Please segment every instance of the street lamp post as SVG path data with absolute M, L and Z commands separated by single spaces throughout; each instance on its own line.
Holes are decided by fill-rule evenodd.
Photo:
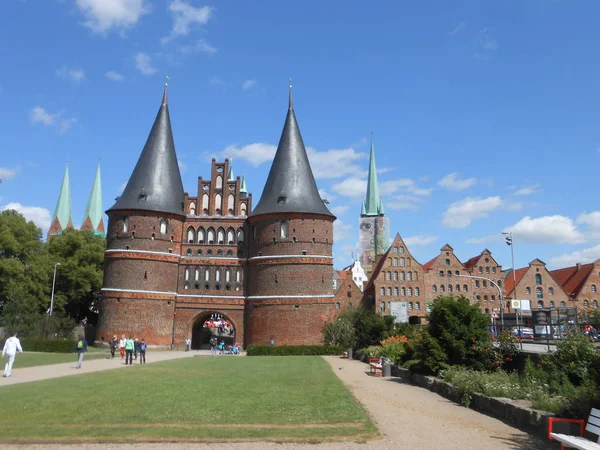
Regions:
M 56 263 L 54 267 L 54 271 L 52 288 L 51 297 L 51 303 L 49 313 L 50 317 L 51 316 L 53 311 L 54 295 L 55 285 L 57 269 L 57 266 L 61 265 L 60 264 L 60 263 Z
M 512 272 L 513 278 L 513 300 L 517 300 L 517 295 L 516 290 L 517 286 L 516 273 L 516 269 L 514 261 L 514 251 L 513 232 L 503 232 L 502 234 L 507 236 L 505 239 L 507 244 L 511 249 Z M 516 318 L 517 326 L 519 326 L 519 311 L 516 311 Z
M 470 275 L 453 275 L 457 277 L 476 279 L 486 280 L 487 281 L 498 289 L 499 295 L 501 322 L 502 328 L 504 328 L 503 305 L 504 299 L 503 301 L 503 296 L 502 291 L 499 285 L 491 279 L 483 277 Z

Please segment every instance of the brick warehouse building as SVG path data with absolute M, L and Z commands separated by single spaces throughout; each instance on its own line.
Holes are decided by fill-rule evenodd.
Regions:
M 189 336 L 195 349 L 207 343 L 202 328 L 205 321 L 217 313 L 234 325 L 235 339 L 244 344 L 266 344 L 273 338 L 277 344 L 317 344 L 322 342 L 321 328 L 339 312 L 331 289 L 333 266 L 333 223 L 335 219 L 319 195 L 294 112 L 290 87 L 289 106 L 282 134 L 262 196 L 252 212 L 252 195 L 247 192 L 244 178 L 234 177 L 230 161 L 212 161 L 210 179 L 199 178 L 195 196 L 184 193 L 173 140 L 165 85 L 162 104 L 141 155 L 122 194 L 108 211 L 107 248 L 97 336 L 101 341 L 125 334 L 143 337 L 153 346 L 181 345 Z

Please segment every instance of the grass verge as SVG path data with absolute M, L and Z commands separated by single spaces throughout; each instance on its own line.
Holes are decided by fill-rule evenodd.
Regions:
M 295 357 L 213 358 L 187 358 L 77 376 L 9 386 L 0 390 L 0 442 L 102 442 L 113 441 L 130 442 L 163 441 L 244 440 L 313 441 L 346 439 L 361 440 L 376 437 L 378 432 L 367 413 L 335 375 L 328 364 L 320 357 Z

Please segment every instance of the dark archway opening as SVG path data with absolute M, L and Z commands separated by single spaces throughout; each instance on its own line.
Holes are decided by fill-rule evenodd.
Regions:
M 236 342 L 236 331 L 233 322 L 225 314 L 214 311 L 210 311 L 201 314 L 197 317 L 192 328 L 192 349 L 199 350 L 206 350 L 210 349 L 210 344 L 211 338 L 215 339 L 217 343 L 224 342 L 226 348 L 232 345 Z

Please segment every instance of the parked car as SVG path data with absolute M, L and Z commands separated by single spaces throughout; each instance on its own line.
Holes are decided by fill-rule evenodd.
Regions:
M 519 336 L 524 339 L 534 339 L 534 333 L 532 328 L 526 327 L 513 327 L 512 330 L 512 334 L 516 336 Z

